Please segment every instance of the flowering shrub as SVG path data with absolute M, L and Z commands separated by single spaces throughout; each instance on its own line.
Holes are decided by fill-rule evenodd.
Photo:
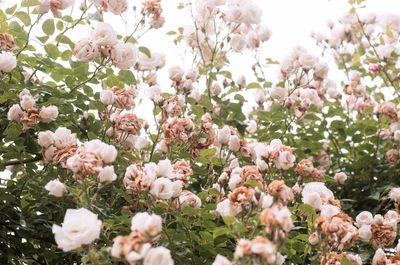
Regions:
M 200 264 L 226 265 L 235 264 L 322 264 L 326 265 L 400 264 L 400 247 L 397 243 L 397 230 L 400 219 L 400 64 L 400 16 L 364 14 L 361 0 L 350 0 L 351 10 L 336 22 L 329 20 L 327 32 L 311 34 L 324 51 L 321 57 L 296 45 L 290 54 L 279 61 L 259 57 L 263 44 L 269 40 L 272 32 L 261 21 L 261 10 L 253 0 L 197 0 L 180 3 L 178 9 L 193 18 L 190 25 L 166 31 L 190 65 L 180 65 L 174 61 L 170 68 L 162 47 L 155 51 L 141 45 L 141 37 L 148 32 L 162 31 L 166 20 L 160 0 L 129 1 L 125 0 L 83 0 L 80 4 L 70 0 L 21 0 L 0 10 L 0 171 L 11 172 L 9 177 L 1 172 L 0 201 L 0 264 L 141 264 L 145 265 Z M 229 57 L 236 52 L 255 62 L 250 76 L 232 76 Z M 345 76 L 344 81 L 332 76 L 329 70 L 338 68 Z M 120 19 L 126 24 L 125 34 L 111 22 Z M 167 74 L 170 83 L 160 82 L 162 73 Z M 270 78 L 267 71 L 278 71 L 278 78 Z M 153 110 L 146 113 L 139 107 L 145 104 Z

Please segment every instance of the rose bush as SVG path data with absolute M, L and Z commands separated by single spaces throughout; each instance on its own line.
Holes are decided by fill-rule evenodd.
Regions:
M 362 0 L 349 0 L 352 9 L 337 21 L 328 21 L 327 34 L 316 32 L 311 35 L 324 52 L 321 57 L 296 45 L 286 58 L 264 58 L 259 55 L 263 44 L 269 40 L 272 31 L 261 21 L 262 12 L 255 2 L 248 0 L 197 0 L 180 3 L 178 9 L 192 18 L 191 24 L 165 31 L 190 64 L 165 67 L 167 60 L 160 42 L 160 50 L 152 50 L 141 45 L 141 37 L 148 32 L 162 31 L 165 20 L 161 0 L 145 0 L 141 3 L 119 0 L 83 0 L 80 4 L 70 0 L 11 0 L 0 13 L 0 170 L 10 172 L 10 177 L 1 172 L 0 199 L 0 264 L 142 264 L 146 265 L 195 264 L 229 265 L 234 264 L 375 264 L 400 264 L 400 246 L 397 241 L 400 206 L 400 42 L 400 16 L 364 13 Z M 232 76 L 229 56 L 240 53 L 254 62 L 251 76 Z M 111 17 L 125 22 L 125 34 L 105 18 Z M 331 68 L 344 73 L 344 81 L 330 73 Z M 147 113 L 139 110 L 142 103 L 151 105 L 152 111 Z M 269 70 L 278 70 L 278 80 L 269 77 Z M 163 72 L 169 77 L 170 83 L 160 82 Z M 128 23 L 127 16 L 135 20 Z

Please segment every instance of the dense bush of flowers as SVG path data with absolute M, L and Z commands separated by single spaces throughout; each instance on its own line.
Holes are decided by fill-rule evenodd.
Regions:
M 0 264 L 116 264 L 145 265 L 202 264 L 225 265 L 264 264 L 379 265 L 400 264 L 400 245 L 397 237 L 400 214 L 400 16 L 364 13 L 362 0 L 349 0 L 350 10 L 337 21 L 328 21 L 326 33 L 311 33 L 325 56 L 319 56 L 293 43 L 293 50 L 284 58 L 263 58 L 260 53 L 264 43 L 269 41 L 272 32 L 261 20 L 262 10 L 253 0 L 204 0 L 184 1 L 178 5 L 179 11 L 191 17 L 191 23 L 175 29 L 164 29 L 169 18 L 163 12 L 163 6 L 174 2 L 156 0 L 137 0 L 24 0 L 7 2 L 0 12 L 0 170 L 10 174 L 0 173 Z M 189 64 L 179 64 L 177 59 L 170 68 L 160 42 L 158 51 L 141 46 L 141 37 L 149 31 L 168 35 Z M 231 54 L 239 54 L 254 62 L 250 76 L 232 76 L 230 61 Z M 125 22 L 125 34 L 112 24 L 116 19 Z M 346 79 L 332 76 L 330 69 L 338 69 Z M 152 113 L 140 110 L 141 103 L 152 107 Z M 171 79 L 167 83 L 159 81 L 163 72 Z M 278 71 L 278 78 L 270 78 L 270 70 Z

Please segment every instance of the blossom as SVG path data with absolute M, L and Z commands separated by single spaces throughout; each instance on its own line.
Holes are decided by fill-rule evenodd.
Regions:
M 55 15 L 59 16 L 60 14 L 60 10 L 63 10 L 73 5 L 74 4 L 74 0 L 41 0 L 40 4 L 38 8 L 39 13 L 42 14 L 46 13 L 49 11 L 50 11 Z
M 181 81 L 183 77 L 184 73 L 184 71 L 182 67 L 180 66 L 173 66 L 169 68 L 169 78 L 174 81 Z
M 150 71 L 155 70 L 161 68 L 165 65 L 165 54 L 160 53 L 156 52 L 151 52 L 151 56 L 150 57 L 147 55 L 141 52 L 142 53 L 139 53 L 138 65 L 138 69 L 141 71 Z
M 328 203 L 334 199 L 333 192 L 326 187 L 324 183 L 320 182 L 312 182 L 305 184 L 305 185 L 302 191 L 302 199 L 303 203 L 306 203 L 317 209 L 321 209 L 322 205 Z
M 356 217 L 356 222 L 358 226 L 371 225 L 373 221 L 373 217 L 371 213 L 367 211 L 361 211 Z
M 84 62 L 89 62 L 94 60 L 98 54 L 98 48 L 92 40 L 93 39 L 87 38 L 85 38 L 78 41 L 73 50 L 73 53 L 78 60 Z
M 50 146 L 50 145 L 54 144 L 54 133 L 48 130 L 46 131 L 39 132 L 38 137 L 38 144 L 43 147 L 45 148 Z
M 94 240 L 99 239 L 102 222 L 97 219 L 97 215 L 88 210 L 84 208 L 78 209 L 67 209 L 62 226 L 59 226 L 54 224 L 52 230 L 55 235 L 55 240 L 59 248 L 61 248 L 65 252 L 79 248 L 80 246 L 92 243 Z
M 11 121 L 20 121 L 21 117 L 25 114 L 24 113 L 21 108 L 18 104 L 13 104 L 15 105 L 12 105 L 7 114 L 7 119 Z
M 156 179 L 152 184 L 150 189 L 150 193 L 157 198 L 162 199 L 167 199 L 165 200 L 172 198 L 174 192 L 173 188 L 173 184 L 171 180 L 167 178 L 163 177 Z
M 232 264 L 227 258 L 223 256 L 218 254 L 215 259 L 213 263 L 211 264 L 214 265 L 230 265 Z
M 76 145 L 76 140 L 77 142 L 76 135 L 74 134 L 72 134 L 70 130 L 62 127 L 59 127 L 54 133 L 54 145 L 58 148 L 63 148 L 72 145 Z
M 91 33 L 92 38 L 93 38 L 95 44 L 101 46 L 113 46 L 113 45 L 117 44 L 118 40 L 117 39 L 117 35 L 115 31 L 110 24 L 106 23 L 100 22 L 97 26 Z
M 200 198 L 192 192 L 185 190 L 183 191 L 182 191 L 178 198 L 179 206 L 183 208 L 189 206 L 195 208 L 200 208 L 202 204 Z
M 232 204 L 228 198 L 217 204 L 216 212 L 221 216 L 223 217 L 228 216 L 235 216 L 241 212 L 242 210 L 241 206 Z
M 149 250 L 149 251 L 146 255 L 143 261 L 143 265 L 156 265 L 154 264 L 163 265 L 173 265 L 174 263 L 171 256 L 170 251 L 164 247 L 157 247 Z
M 400 202 L 400 188 L 396 187 L 395 187 L 391 189 L 388 196 L 389 196 L 390 199 L 395 202 Z
M 42 107 L 39 113 L 39 116 L 42 122 L 48 123 L 52 121 L 55 121 L 58 116 L 59 112 L 58 113 L 58 108 L 55 106 L 49 106 L 47 107 Z
M 120 69 L 125 70 L 129 69 L 135 65 L 138 59 L 138 49 L 134 44 L 130 43 L 124 43 L 120 41 L 115 45 L 113 46 L 111 50 L 110 57 L 114 65 Z
M 104 182 L 108 183 L 113 181 L 116 180 L 117 176 L 114 172 L 114 167 L 112 166 L 106 166 L 100 171 L 98 177 L 100 182 Z
M 103 104 L 107 106 L 108 105 L 112 105 L 114 103 L 115 97 L 115 96 L 112 90 L 102 90 L 100 93 L 100 100 Z
M 338 172 L 340 173 L 336 173 L 334 176 L 335 181 L 338 183 L 343 185 L 346 180 L 347 180 L 348 176 L 343 172 Z
M 62 197 L 67 190 L 65 184 L 61 182 L 57 179 L 49 181 L 45 186 L 45 189 L 50 192 L 48 193 L 56 197 Z
M 1 54 L 0 55 L 0 71 L 5 72 L 11 72 L 17 65 L 16 57 L 11 53 L 10 52 L 6 52 Z
M 146 212 L 140 212 L 142 213 L 138 213 L 132 218 L 131 223 L 131 231 L 135 231 L 147 234 L 153 237 L 157 235 L 161 232 L 162 226 L 162 220 L 160 216 L 153 214 L 151 214 L 151 215 Z

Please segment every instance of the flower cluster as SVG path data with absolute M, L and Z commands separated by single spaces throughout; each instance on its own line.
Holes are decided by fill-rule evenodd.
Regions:
M 109 11 L 116 15 L 120 15 L 128 9 L 128 1 L 126 0 L 88 0 L 103 11 Z
M 138 48 L 133 43 L 126 43 L 117 39 L 117 34 L 110 24 L 101 22 L 97 26 L 96 28 L 92 30 L 90 38 L 84 38 L 78 42 L 73 50 L 74 55 L 79 61 L 88 62 L 93 61 L 99 54 L 103 58 L 111 61 L 113 65 L 120 69 L 124 70 L 129 69 L 137 63 L 139 56 Z
M 8 120 L 12 121 L 16 121 L 22 123 L 24 131 L 28 129 L 40 122 L 49 123 L 56 120 L 58 116 L 58 108 L 52 105 L 48 106 L 43 106 L 40 110 L 35 107 L 36 103 L 34 98 L 31 94 L 28 89 L 23 89 L 23 91 L 19 94 L 20 102 L 21 103 L 12 105 L 8 112 L 7 116 Z
M 38 7 L 38 11 L 41 15 L 42 14 L 46 13 L 50 11 L 56 16 L 60 16 L 61 15 L 61 11 L 70 7 L 74 5 L 75 0 L 41 0 L 40 4 Z
M 152 243 L 159 237 L 162 229 L 162 220 L 160 216 L 153 214 L 149 214 L 145 212 L 138 213 L 132 218 L 131 227 L 131 233 L 127 236 L 118 236 L 114 239 L 114 243 L 111 250 L 111 256 L 118 258 L 124 258 L 129 265 L 134 265 L 141 261 L 143 265 L 150 265 L 155 264 L 170 265 L 174 264 L 169 250 L 164 247 L 152 247 Z
M 97 176 L 100 182 L 110 182 L 114 181 L 117 177 L 114 171 L 114 166 L 106 165 L 115 161 L 117 155 L 117 151 L 115 147 L 104 143 L 99 140 L 92 140 L 85 143 L 77 149 L 75 154 L 69 157 L 66 163 L 66 167 L 74 173 L 73 177 L 76 179 L 83 179 L 89 175 Z

